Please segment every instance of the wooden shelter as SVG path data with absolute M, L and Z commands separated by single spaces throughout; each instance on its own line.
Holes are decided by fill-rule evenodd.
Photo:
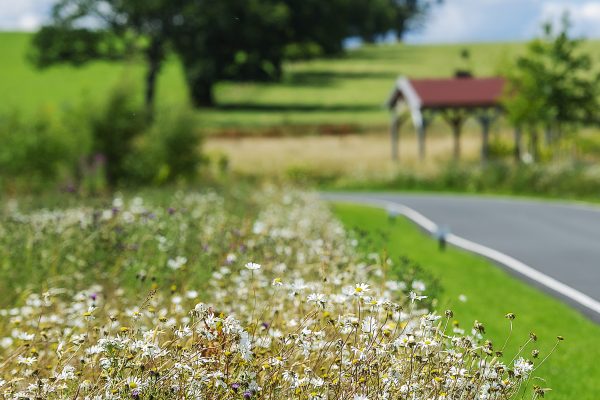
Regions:
M 387 106 L 392 113 L 391 126 L 392 156 L 393 160 L 398 160 L 399 129 L 402 123 L 410 117 L 418 135 L 419 155 L 422 160 L 425 156 L 425 143 L 427 127 L 436 114 L 441 115 L 451 126 L 454 138 L 454 158 L 458 159 L 460 155 L 460 137 L 464 123 L 469 116 L 474 116 L 482 126 L 482 138 L 481 157 L 484 162 L 489 156 L 489 133 L 492 122 L 501 113 L 501 106 L 500 102 L 505 86 L 505 80 L 499 77 L 481 78 L 475 78 L 466 76 L 447 79 L 409 79 L 405 77 L 399 77 L 395 84 L 387 102 Z

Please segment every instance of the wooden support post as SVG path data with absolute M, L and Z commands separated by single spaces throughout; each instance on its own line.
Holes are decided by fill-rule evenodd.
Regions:
M 453 157 L 455 162 L 459 161 L 461 152 L 460 139 L 462 128 L 463 120 L 457 118 L 452 121 L 452 125 L 454 142 L 454 146 Z
M 491 115 L 482 114 L 479 118 L 482 128 L 482 136 L 481 159 L 483 163 L 487 162 L 489 157 L 489 135 L 490 127 L 492 120 Z
M 515 161 L 519 162 L 521 161 L 522 153 L 522 135 L 521 128 L 519 127 L 515 127 L 514 134 L 514 142 L 515 140 L 514 153 Z
M 455 162 L 459 161 L 461 152 L 461 148 L 460 137 L 462 132 L 462 128 L 467 116 L 466 111 L 462 109 L 449 109 L 442 112 L 442 116 L 452 129 L 454 149 L 453 150 L 453 158 Z
M 399 161 L 399 134 L 400 120 L 398 115 L 395 111 L 392 116 L 390 127 L 391 143 L 391 155 L 392 161 Z
M 424 119 L 423 122 L 418 128 L 418 143 L 419 159 L 424 162 L 425 156 L 425 147 L 426 141 L 425 143 L 426 135 L 426 124 Z

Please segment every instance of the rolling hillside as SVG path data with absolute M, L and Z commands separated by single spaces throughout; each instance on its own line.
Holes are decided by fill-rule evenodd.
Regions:
M 388 121 L 382 105 L 396 77 L 400 74 L 418 77 L 450 76 L 456 68 L 463 66 L 459 54 L 462 49 L 469 49 L 471 56 L 470 66 L 477 76 L 493 75 L 523 48 L 522 44 L 498 44 L 483 44 L 427 46 L 393 45 L 370 46 L 350 51 L 344 57 L 287 64 L 283 81 L 276 83 L 239 83 L 227 82 L 219 84 L 216 91 L 219 105 L 216 109 L 199 111 L 199 123 L 206 127 L 235 133 L 239 130 L 267 130 L 272 133 L 318 126 L 323 130 L 337 131 L 357 127 L 384 126 Z M 26 113 L 34 112 L 41 107 L 59 107 L 76 104 L 83 101 L 93 104 L 101 100 L 110 88 L 121 80 L 142 84 L 144 69 L 139 60 L 116 64 L 96 62 L 81 68 L 59 66 L 40 71 L 32 67 L 26 60 L 30 33 L 0 33 L 0 54 L 4 55 L 0 67 L 0 92 L 2 96 L 0 111 L 17 110 Z M 158 92 L 159 106 L 182 104 L 187 96 L 179 62 L 174 58 L 167 63 L 160 76 Z M 588 43 L 589 50 L 600 54 L 600 42 Z

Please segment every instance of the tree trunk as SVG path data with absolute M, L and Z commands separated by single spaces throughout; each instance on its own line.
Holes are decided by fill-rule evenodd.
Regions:
M 376 42 L 376 38 L 375 35 L 369 34 L 365 34 L 360 36 L 363 41 L 364 42 L 368 44 L 373 44 Z
M 391 153 L 392 161 L 399 161 L 399 134 L 400 120 L 398 115 L 396 111 L 394 111 L 390 127 L 391 143 Z
M 163 43 L 160 38 L 153 38 L 150 45 L 147 50 L 146 55 L 148 65 L 148 69 L 146 74 L 145 103 L 147 113 L 147 117 L 151 120 L 153 118 L 155 102 L 155 95 L 157 78 L 161 68 L 164 55 Z
M 460 160 L 461 150 L 460 138 L 462 129 L 462 120 L 455 120 L 452 124 L 454 142 L 453 157 L 454 161 L 457 162 Z
M 490 127 L 492 120 L 488 115 L 484 115 L 479 118 L 482 129 L 482 140 L 481 155 L 481 159 L 484 164 L 488 161 L 490 152 L 489 147 L 489 139 Z
M 192 77 L 191 79 L 188 79 L 190 93 L 193 103 L 195 107 L 213 107 L 215 104 L 213 88 L 214 83 L 208 79 L 202 78 L 196 78 Z
M 154 113 L 155 97 L 156 83 L 159 71 L 160 71 L 160 61 L 158 62 L 155 60 L 149 60 L 149 64 L 148 69 L 146 76 L 145 100 L 145 104 L 148 116 L 151 120 Z
M 426 148 L 425 150 L 426 142 L 426 123 L 423 119 L 423 121 L 420 127 L 418 127 L 418 148 L 420 162 L 425 160 L 425 156 Z
M 530 140 L 530 144 L 532 157 L 534 161 L 534 162 L 538 162 L 539 154 L 539 145 L 538 134 L 537 130 L 533 130 L 531 133 Z
M 402 17 L 397 20 L 396 24 L 395 35 L 398 42 L 402 42 L 406 33 L 406 18 Z
M 516 162 L 520 164 L 522 157 L 522 135 L 521 128 L 519 127 L 515 127 L 514 134 L 514 157 Z

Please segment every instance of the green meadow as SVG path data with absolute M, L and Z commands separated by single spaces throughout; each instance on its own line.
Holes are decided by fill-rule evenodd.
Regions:
M 482 43 L 450 45 L 405 45 L 401 44 L 368 46 L 348 51 L 345 55 L 335 58 L 320 59 L 286 64 L 284 78 L 280 82 L 258 83 L 222 82 L 216 86 L 217 108 L 198 111 L 199 122 L 204 128 L 249 131 L 255 129 L 296 126 L 337 125 L 347 124 L 365 128 L 385 125 L 387 120 L 383 105 L 396 77 L 402 74 L 413 77 L 438 77 L 451 76 L 457 68 L 470 68 L 477 76 L 497 75 L 525 46 L 520 43 Z M 5 55 L 0 67 L 0 92 L 3 96 L 0 111 L 16 109 L 29 114 L 43 107 L 59 107 L 79 104 L 83 101 L 93 104 L 104 99 L 111 88 L 122 80 L 135 83 L 142 88 L 144 69 L 140 59 L 117 63 L 96 62 L 80 67 L 62 65 L 39 71 L 26 60 L 31 35 L 26 33 L 0 33 L 0 52 Z M 187 98 L 186 87 L 178 60 L 173 57 L 165 65 L 161 73 L 158 86 L 158 106 L 170 106 L 184 103 Z M 597 54 L 600 62 L 600 41 L 586 43 L 587 50 Z M 470 61 L 465 63 L 459 55 L 464 48 L 470 51 Z
M 283 81 L 271 83 L 254 83 L 222 82 L 216 86 L 217 108 L 198 111 L 199 123 L 204 127 L 215 129 L 248 130 L 256 128 L 316 125 L 350 125 L 365 127 L 384 125 L 387 120 L 383 105 L 396 77 L 401 74 L 416 77 L 432 77 L 451 76 L 456 68 L 470 67 L 479 76 L 494 75 L 523 48 L 523 44 L 509 44 L 499 43 L 431 46 L 391 45 L 369 46 L 352 50 L 337 58 L 320 59 L 286 64 Z M 34 113 L 43 108 L 58 108 L 83 104 L 94 105 L 102 101 L 113 87 L 122 81 L 136 84 L 139 93 L 143 85 L 144 66 L 139 58 L 117 63 L 95 62 L 79 67 L 60 65 L 43 70 L 36 69 L 27 60 L 31 35 L 26 33 L 0 33 L 0 52 L 5 56 L 0 65 L 0 92 L 3 98 L 0 107 L 1 112 L 16 110 L 25 113 Z M 174 56 L 164 66 L 158 82 L 158 104 L 163 107 L 183 104 L 187 98 L 186 87 L 178 60 Z M 462 49 L 470 50 L 471 60 L 466 66 L 459 54 Z M 600 43 L 589 44 L 591 49 L 600 49 Z

